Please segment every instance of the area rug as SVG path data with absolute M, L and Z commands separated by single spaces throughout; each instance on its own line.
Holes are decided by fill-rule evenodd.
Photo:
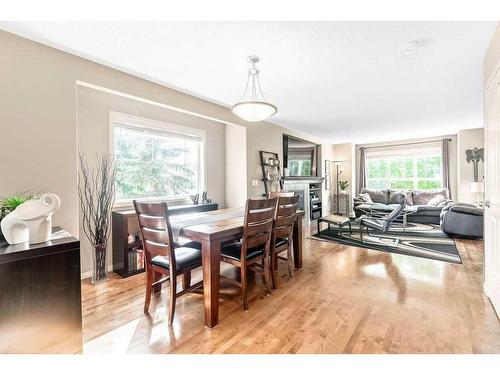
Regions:
M 347 224 L 343 227 L 341 236 L 337 226 L 332 224 L 330 229 L 324 229 L 318 234 L 314 234 L 309 238 L 313 239 L 340 243 L 347 245 L 419 257 L 461 264 L 462 260 L 452 237 L 449 236 L 440 230 L 439 226 L 430 224 L 408 223 L 405 232 L 401 226 L 392 227 L 389 232 L 385 233 L 377 232 L 370 230 L 370 236 L 366 235 L 366 230 L 363 234 L 363 242 L 361 242 L 359 232 L 359 226 L 357 222 L 351 221 L 352 233 L 350 233 Z M 321 227 L 326 228 L 328 223 L 322 223 Z M 399 242 L 395 245 L 398 238 Z

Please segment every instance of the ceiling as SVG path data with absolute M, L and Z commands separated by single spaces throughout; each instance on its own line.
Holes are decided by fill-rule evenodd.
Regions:
M 495 27 L 496 22 L 0 22 L 0 28 L 144 78 L 167 85 L 226 106 L 234 104 L 241 96 L 246 82 L 247 56 L 254 53 L 260 57 L 261 83 L 265 97 L 278 107 L 278 114 L 270 119 L 273 123 L 321 137 L 324 141 L 361 143 L 457 133 L 459 129 L 483 127 L 482 82 L 482 60 Z M 413 53 L 407 55 L 400 50 L 404 44 L 417 39 L 418 45 Z

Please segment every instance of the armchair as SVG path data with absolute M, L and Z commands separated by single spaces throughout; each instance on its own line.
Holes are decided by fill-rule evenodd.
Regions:
M 404 195 L 401 194 L 394 198 L 397 205 L 388 215 L 376 218 L 372 217 L 362 216 L 359 219 L 359 228 L 360 238 L 361 242 L 364 242 L 363 237 L 363 233 L 365 227 L 368 235 L 369 235 L 369 229 L 375 230 L 379 232 L 384 233 L 388 232 L 391 227 L 393 223 L 402 213 L 405 208 L 406 203 L 406 199 Z M 399 238 L 395 242 L 394 246 L 397 246 L 399 242 Z

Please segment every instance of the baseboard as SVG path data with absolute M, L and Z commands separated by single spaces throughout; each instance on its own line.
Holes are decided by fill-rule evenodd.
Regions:
M 81 280 L 87 279 L 92 277 L 92 271 L 89 271 L 81 273 Z M 113 267 L 112 265 L 108 265 L 108 272 L 112 272 L 113 271 Z

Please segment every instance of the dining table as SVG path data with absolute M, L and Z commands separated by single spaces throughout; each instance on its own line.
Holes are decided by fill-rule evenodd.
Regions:
M 200 243 L 202 254 L 204 310 L 205 318 L 205 325 L 210 328 L 217 326 L 219 318 L 220 261 L 221 247 L 223 243 L 240 240 L 243 233 L 244 217 L 245 213 L 243 208 L 228 208 L 218 210 L 186 215 L 172 216 L 170 220 L 174 236 L 178 235 Z M 296 269 L 302 268 L 302 244 L 303 240 L 302 225 L 304 210 L 298 210 L 295 218 L 292 243 L 294 264 Z

